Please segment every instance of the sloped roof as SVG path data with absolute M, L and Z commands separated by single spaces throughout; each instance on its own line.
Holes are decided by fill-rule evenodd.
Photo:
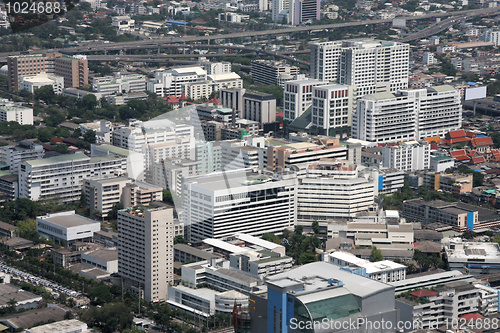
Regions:
M 485 158 L 483 157 L 485 156 L 475 156 L 477 157 L 472 157 L 472 164 L 477 164 L 486 162 Z
M 476 320 L 485 318 L 485 317 L 478 313 L 468 313 L 470 314 L 466 314 L 460 317 L 460 319 L 463 319 L 467 321 Z
M 464 130 L 454 130 L 456 131 L 451 131 L 446 135 L 453 139 L 454 138 L 461 138 L 466 136 Z
M 438 294 L 434 292 L 427 289 L 421 289 L 423 290 L 416 291 L 410 294 L 412 295 L 420 298 L 421 297 L 426 297 L 435 296 Z
M 471 139 L 471 143 L 472 147 L 473 147 L 492 146 L 493 144 L 491 137 L 484 137 L 476 138 L 478 137 Z

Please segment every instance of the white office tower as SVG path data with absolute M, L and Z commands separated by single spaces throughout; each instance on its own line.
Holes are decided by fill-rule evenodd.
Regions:
M 312 125 L 327 130 L 334 129 L 346 128 L 351 125 L 353 106 L 354 94 L 355 94 L 353 86 L 341 85 L 325 85 L 323 86 L 313 87 L 312 100 L 312 115 L 311 119 Z
M 275 23 L 279 20 L 280 14 L 284 11 L 288 11 L 289 7 L 289 0 L 272 0 L 272 19 Z M 283 22 L 278 22 L 281 23 Z
M 200 141 L 195 143 L 195 158 L 198 163 L 198 174 L 201 175 L 211 173 L 221 169 L 221 159 L 222 157 L 220 144 L 217 142 L 206 142 Z
M 218 239 L 240 233 L 244 233 L 259 237 L 265 233 L 282 233 L 285 228 L 293 228 L 297 216 L 296 205 L 297 178 L 295 174 L 284 172 L 280 174 L 259 170 L 241 169 L 186 179 L 184 184 L 182 197 L 183 201 L 183 221 L 188 230 L 188 238 L 192 241 L 202 240 L 206 238 L 214 238 Z
M 173 96 L 180 96 L 185 92 L 185 88 L 187 84 L 195 82 L 207 81 L 207 73 L 201 66 L 190 66 L 192 67 L 187 67 L 168 69 L 169 70 L 161 69 L 155 71 L 155 78 L 148 82 L 147 83 L 147 90 L 156 94 L 160 97 Z
M 104 176 L 113 174 L 117 171 L 122 171 L 127 169 L 127 158 L 115 154 L 104 156 L 89 157 L 82 153 L 74 153 L 49 158 L 25 161 L 21 163 L 19 175 L 19 197 L 36 201 L 41 199 L 52 198 L 60 202 L 68 203 L 80 200 L 84 178 Z
M 374 194 L 375 186 L 373 180 L 368 173 L 361 172 L 359 166 L 350 164 L 346 161 L 326 161 L 309 164 L 306 175 L 300 178 L 297 192 L 298 212 L 298 220 L 302 222 L 325 221 L 334 219 L 355 217 L 357 213 L 368 211 L 374 204 Z
M 259 168 L 259 160 L 260 150 L 265 148 L 265 137 L 247 137 L 243 140 L 229 140 L 220 142 L 221 152 L 221 169 L 226 170 L 231 170 L 247 168 Z
M 284 87 L 284 120 L 293 121 L 304 113 L 312 104 L 312 92 L 314 87 L 328 84 L 328 82 L 314 79 L 302 79 L 298 80 L 286 81 Z
M 409 45 L 403 43 L 374 40 L 350 40 L 348 41 L 314 42 L 310 44 L 311 54 L 310 74 L 312 78 L 348 85 L 355 85 L 358 97 L 379 92 L 395 92 L 399 90 L 408 88 L 409 72 Z
M 421 139 L 432 136 L 443 136 L 450 131 L 457 130 L 462 127 L 462 108 L 460 94 L 458 90 L 449 85 L 442 85 L 429 87 L 425 89 L 411 90 L 405 90 L 400 93 L 415 97 L 415 104 L 417 112 L 417 131 L 416 138 Z
M 123 288 L 144 299 L 149 302 L 167 300 L 168 285 L 173 282 L 173 246 L 174 232 L 173 209 L 164 207 L 154 208 L 147 208 L 140 206 L 118 211 L 118 271 L 122 278 Z
M 459 92 L 452 87 L 447 85 L 425 88 L 424 89 L 404 90 L 397 94 L 383 93 L 368 95 L 358 99 L 356 112 L 353 116 L 352 129 L 352 138 L 373 142 L 395 142 L 415 140 L 437 135 L 441 136 L 450 131 L 460 129 L 461 127 L 462 109 L 460 103 Z
M 382 153 L 382 163 L 384 168 L 392 168 L 403 171 L 425 170 L 430 168 L 430 144 L 424 140 L 420 141 L 410 141 L 404 142 L 398 145 L 388 145 L 383 148 Z

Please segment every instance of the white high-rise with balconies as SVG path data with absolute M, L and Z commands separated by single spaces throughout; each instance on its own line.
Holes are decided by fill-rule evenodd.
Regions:
M 354 91 L 353 86 L 333 84 L 335 85 L 326 85 L 313 87 L 312 98 L 312 114 L 311 121 L 314 126 L 322 128 L 326 130 L 346 128 L 351 125 L 353 107 Z
M 297 189 L 298 215 L 298 220 L 303 222 L 324 221 L 339 218 L 348 218 L 356 216 L 358 213 L 367 211 L 374 205 L 375 186 L 369 172 L 360 172 L 360 167 L 356 165 L 350 164 L 346 161 L 326 161 L 324 162 L 317 162 L 309 165 L 305 177 L 300 177 Z
M 348 85 L 356 85 L 357 97 L 380 92 L 395 92 L 399 90 L 408 88 L 409 74 L 409 45 L 404 43 L 375 40 L 349 40 L 346 41 L 314 42 L 310 44 L 311 52 L 310 74 L 312 78 Z
M 396 94 L 388 93 L 380 93 L 365 96 L 357 100 L 357 109 L 353 116 L 352 129 L 352 138 L 373 142 L 397 142 L 415 140 L 437 135 L 441 136 L 450 131 L 461 128 L 462 110 L 460 103 L 460 93 L 451 86 L 443 85 L 423 89 L 403 90 Z
M 313 87 L 329 84 L 328 82 L 314 79 L 300 79 L 298 80 L 286 81 L 284 87 L 284 120 L 291 121 L 301 116 L 312 104 L 312 97 Z

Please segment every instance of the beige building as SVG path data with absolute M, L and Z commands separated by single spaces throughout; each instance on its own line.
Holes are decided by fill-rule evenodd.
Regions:
M 143 298 L 148 302 L 164 300 L 168 300 L 168 285 L 173 282 L 173 270 L 174 250 L 173 246 L 174 228 L 173 209 L 162 207 L 153 208 L 136 207 L 118 211 L 118 237 L 119 241 L 118 252 L 118 271 L 122 278 L 123 288 Z
M 64 83 L 65 87 L 82 87 L 88 83 L 88 61 L 85 55 L 64 56 L 59 53 L 45 54 L 26 55 L 12 56 L 7 57 L 9 89 L 16 91 L 20 90 L 19 81 L 20 76 L 34 76 L 41 73 L 53 74 L 64 77 Z
M 125 207 L 131 207 L 141 205 L 146 205 L 155 201 L 160 201 L 163 199 L 161 187 L 156 186 L 146 183 L 132 180 L 126 177 L 116 177 L 112 176 L 108 177 L 92 178 L 84 179 L 84 187 L 83 189 L 91 215 L 95 215 L 98 211 L 103 218 L 107 218 L 114 205 L 120 203 Z

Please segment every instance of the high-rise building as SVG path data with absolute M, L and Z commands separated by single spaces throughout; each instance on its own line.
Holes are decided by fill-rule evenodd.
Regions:
M 360 172 L 360 167 L 350 164 L 346 161 L 331 162 L 317 162 L 309 165 L 305 177 L 300 177 L 297 192 L 298 211 L 297 213 L 299 221 L 303 222 L 324 221 L 332 219 L 355 217 L 358 213 L 367 211 L 374 205 L 374 183 L 369 174 Z
M 49 158 L 25 161 L 21 163 L 19 175 L 19 197 L 34 200 L 40 200 L 46 198 L 53 198 L 61 202 L 75 202 L 80 200 L 84 178 L 107 175 L 113 174 L 116 170 L 125 170 L 127 167 L 127 158 L 116 155 L 93 157 L 89 157 L 80 152 L 73 154 L 67 154 Z
M 255 81 L 257 83 L 269 85 L 277 85 L 283 87 L 285 81 L 293 80 L 295 76 L 299 74 L 299 68 L 295 66 L 290 66 L 284 61 L 260 60 L 255 60 L 251 62 L 251 76 Z
M 272 13 L 272 20 L 276 22 L 280 19 L 280 14 L 284 11 L 288 11 L 289 7 L 289 4 L 290 0 L 272 0 L 272 9 L 271 7 Z
M 318 86 L 325 85 L 329 82 L 319 80 L 309 79 L 302 79 L 298 80 L 286 81 L 284 87 L 284 120 L 292 121 L 302 115 L 312 104 L 312 95 L 313 87 Z
M 352 40 L 348 41 L 314 42 L 310 44 L 311 54 L 310 74 L 312 78 L 348 85 L 356 85 L 357 97 L 380 92 L 395 92 L 399 90 L 408 88 L 409 72 L 409 45 L 404 43 L 373 40 Z
M 245 233 L 255 236 L 260 236 L 266 233 L 281 233 L 284 229 L 293 227 L 296 219 L 296 195 L 297 179 L 295 173 L 285 173 L 279 174 L 247 169 L 240 169 L 185 179 L 182 196 L 184 214 L 183 221 L 188 231 L 188 239 L 193 241 L 208 238 L 221 238 L 230 236 L 236 233 Z
M 302 24 L 308 22 L 312 23 L 315 20 L 320 20 L 320 0 L 289 0 L 289 9 L 288 22 L 293 25 L 297 25 Z
M 181 96 L 185 91 L 185 86 L 190 83 L 203 81 L 207 81 L 207 73 L 201 66 L 193 66 L 191 67 L 185 67 L 166 70 L 162 69 L 155 71 L 155 78 L 147 83 L 147 90 L 156 94 L 161 97 L 174 96 Z
M 168 285 L 173 282 L 173 272 L 174 250 L 173 246 L 174 230 L 173 209 L 164 207 L 147 208 L 142 206 L 132 207 L 118 212 L 118 271 L 122 278 L 123 288 L 144 299 L 149 302 L 167 300 Z
M 353 116 L 352 127 L 352 137 L 358 139 L 373 142 L 393 142 L 408 141 L 437 135 L 441 136 L 450 131 L 457 130 L 461 127 L 462 113 L 460 102 L 459 92 L 449 85 L 442 85 L 424 89 L 404 90 L 396 94 L 388 93 L 380 93 L 365 96 L 357 100 L 357 109 Z
M 41 159 L 44 157 L 44 151 L 43 146 L 32 142 L 26 141 L 21 141 L 15 146 L 5 146 L 0 148 L 0 163 L 5 164 L 9 166 L 9 171 L 13 173 L 18 174 L 20 169 L 20 166 L 23 161 Z
M 321 86 L 313 87 L 312 98 L 312 125 L 318 127 L 328 130 L 330 135 L 333 135 L 331 129 L 335 129 L 335 131 L 347 131 L 351 125 L 352 117 L 354 95 L 355 91 L 352 86 L 344 85 L 323 85 Z
M 412 171 L 429 169 L 430 161 L 430 144 L 424 140 L 419 141 L 421 142 L 411 141 L 404 142 L 398 145 L 388 145 L 382 149 L 382 159 L 383 167 L 388 168 L 393 168 L 404 171 Z
M 53 74 L 64 77 L 64 83 L 65 87 L 82 87 L 88 83 L 88 61 L 85 55 L 79 55 L 69 56 L 56 53 L 52 54 L 42 54 L 30 55 L 10 56 L 7 58 L 8 72 L 9 88 L 16 91 L 19 90 L 19 80 L 20 76 L 33 76 L 44 72 L 48 74 Z
M 276 98 L 274 95 L 270 94 L 247 90 L 244 95 L 243 102 L 243 111 L 242 118 L 249 120 L 255 121 L 261 124 L 265 124 L 272 123 L 276 121 Z

